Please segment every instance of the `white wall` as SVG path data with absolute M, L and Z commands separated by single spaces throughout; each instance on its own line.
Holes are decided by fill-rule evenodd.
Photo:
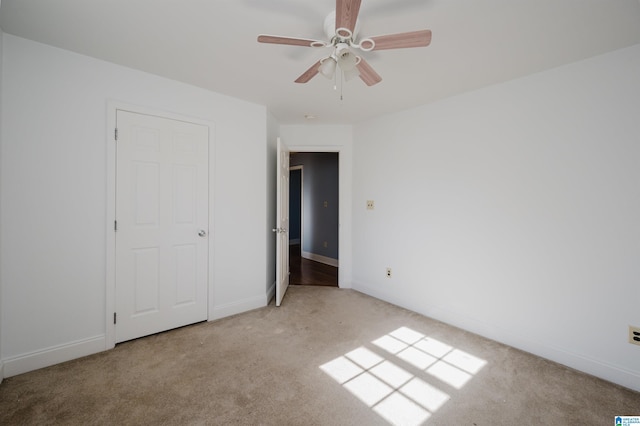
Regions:
M 105 299 L 107 175 L 107 102 L 113 100 L 215 122 L 213 227 L 209 234 L 214 238 L 213 319 L 266 305 L 267 258 L 265 254 L 268 213 L 264 180 L 267 173 L 266 140 L 267 115 L 266 108 L 180 83 L 4 34 L 2 101 L 2 145 L 0 230 L 1 234 L 0 281 L 2 285 L 2 343 L 0 357 L 5 363 L 5 375 L 11 375 L 103 349 L 106 323 Z M 237 158 L 243 158 L 244 173 L 237 171 Z
M 628 325 L 640 325 L 640 284 L 640 101 L 640 44 L 630 48 L 357 125 L 354 130 L 353 287 L 358 290 L 640 391 L 640 347 L 628 344 Z M 365 200 L 375 200 L 375 211 L 366 211 Z M 393 267 L 393 278 L 385 278 L 385 267 Z
M 282 140 L 292 151 L 305 152 L 339 152 L 339 260 L 338 283 L 341 288 L 351 288 L 352 274 L 352 180 L 353 154 L 353 131 L 352 126 L 344 125 L 281 125 L 280 132 Z

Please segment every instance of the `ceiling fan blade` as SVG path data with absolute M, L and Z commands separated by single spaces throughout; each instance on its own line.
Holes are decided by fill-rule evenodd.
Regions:
M 262 35 L 258 35 L 257 41 L 261 43 L 267 43 L 288 45 L 292 45 L 308 47 L 312 47 L 314 44 L 321 43 L 324 45 L 325 43 L 317 40 L 309 39 L 305 39 L 289 37 L 282 36 Z
M 319 60 L 295 80 L 296 83 L 306 83 L 319 73 L 319 69 L 321 64 L 321 61 Z
M 375 45 L 372 50 L 379 50 L 416 47 L 424 47 L 430 45 L 432 34 L 431 30 L 420 30 L 411 32 L 401 33 L 371 37 L 370 39 L 374 41 Z
M 361 0 L 336 0 L 336 30 L 340 28 L 346 28 L 352 33 L 353 33 L 359 13 L 361 2 Z
M 381 76 L 377 74 L 375 70 L 363 59 L 361 58 L 358 64 L 357 63 L 357 68 L 360 73 L 360 78 L 364 81 L 367 86 L 372 86 L 378 83 L 382 80 Z

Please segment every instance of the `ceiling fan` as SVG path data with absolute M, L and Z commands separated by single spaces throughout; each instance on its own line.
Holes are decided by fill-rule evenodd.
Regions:
M 358 76 L 369 86 L 379 83 L 383 78 L 361 57 L 355 54 L 353 49 L 358 49 L 365 52 L 379 50 L 418 47 L 424 47 L 430 44 L 432 35 L 431 30 L 422 30 L 365 38 L 356 43 L 356 38 L 359 25 L 358 16 L 362 0 L 336 0 L 336 9 L 326 17 L 324 24 L 324 29 L 329 41 L 324 41 L 281 36 L 261 35 L 257 38 L 258 42 L 309 47 L 329 47 L 333 49 L 331 54 L 315 63 L 294 81 L 298 83 L 306 83 L 319 73 L 328 78 L 333 78 L 337 67 L 341 70 L 346 81 Z

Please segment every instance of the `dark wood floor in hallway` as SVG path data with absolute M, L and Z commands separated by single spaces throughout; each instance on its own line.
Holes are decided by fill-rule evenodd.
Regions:
M 301 256 L 301 246 L 298 244 L 294 245 L 290 245 L 290 285 L 310 285 L 329 286 L 338 287 L 338 268 L 318 262 L 312 260 L 306 259 Z

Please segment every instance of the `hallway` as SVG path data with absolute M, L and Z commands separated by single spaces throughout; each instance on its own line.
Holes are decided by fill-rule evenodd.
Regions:
M 290 245 L 290 285 L 308 285 L 329 286 L 338 287 L 338 268 L 308 259 L 302 258 L 301 253 L 301 248 L 300 244 Z

